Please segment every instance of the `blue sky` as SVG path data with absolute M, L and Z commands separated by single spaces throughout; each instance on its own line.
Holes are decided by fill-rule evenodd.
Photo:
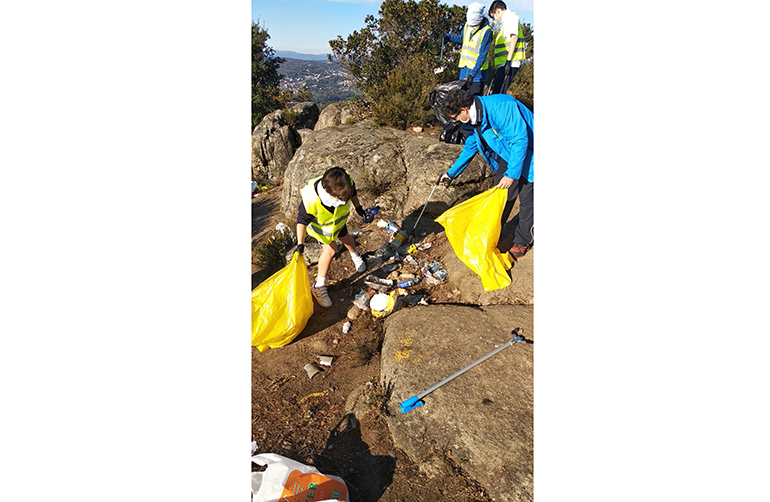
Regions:
M 327 41 L 335 39 L 338 34 L 345 38 L 351 33 L 364 27 L 364 20 L 367 15 L 377 16 L 381 0 L 252 0 L 252 18 L 266 28 L 270 37 L 267 44 L 275 50 L 289 50 L 302 53 L 315 54 L 325 54 L 331 51 Z M 517 12 L 524 21 L 534 24 L 533 0 L 512 0 L 506 2 L 508 8 Z M 474 0 L 454 0 L 445 3 L 466 6 Z M 480 1 L 488 8 L 492 0 Z

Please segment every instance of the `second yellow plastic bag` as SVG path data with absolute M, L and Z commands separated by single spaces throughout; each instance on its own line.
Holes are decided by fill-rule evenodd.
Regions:
M 282 347 L 292 341 L 304 328 L 313 312 L 313 305 L 307 269 L 303 255 L 295 252 L 289 264 L 274 274 L 252 291 L 252 346 L 256 346 L 260 352 L 270 348 Z
M 514 260 L 506 253 L 499 253 L 497 245 L 501 229 L 501 219 L 507 196 L 507 190 L 492 188 L 446 211 L 435 220 L 445 228 L 446 235 L 457 257 L 480 276 L 485 292 L 506 287 L 512 282 L 507 272 L 511 267 Z

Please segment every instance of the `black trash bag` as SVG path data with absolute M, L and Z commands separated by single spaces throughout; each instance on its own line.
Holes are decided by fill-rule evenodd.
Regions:
M 442 132 L 440 133 L 439 140 L 450 144 L 464 144 L 467 135 L 464 129 L 461 127 L 461 123 L 455 123 L 450 120 L 443 128 Z
M 466 138 L 473 130 L 469 131 L 462 127 L 462 124 L 453 122 L 451 118 L 444 116 L 441 112 L 441 105 L 448 92 L 456 88 L 468 89 L 470 82 L 464 79 L 450 82 L 436 86 L 429 92 L 429 105 L 434 112 L 437 119 L 443 128 L 438 140 L 452 144 L 464 144 Z
M 468 89 L 470 82 L 463 80 L 455 80 L 435 87 L 430 91 L 428 99 L 429 105 L 434 112 L 437 119 L 442 126 L 443 127 L 452 122 L 451 118 L 444 116 L 441 112 L 441 105 L 448 92 L 456 88 Z

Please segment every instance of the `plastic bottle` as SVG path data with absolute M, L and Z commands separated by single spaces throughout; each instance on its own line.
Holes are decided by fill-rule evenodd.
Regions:
M 383 273 L 388 274 L 392 272 L 401 268 L 401 263 L 397 262 L 385 265 L 380 269 Z
M 406 237 L 404 233 L 399 230 L 393 237 L 393 239 L 387 245 L 394 251 L 400 247 L 403 243 L 405 241 Z
M 407 279 L 407 280 L 400 283 L 398 283 L 398 287 L 401 288 L 405 288 L 410 287 L 418 283 L 419 283 L 419 278 L 410 278 L 412 279 Z
M 353 302 L 354 305 L 363 310 L 369 310 L 369 302 L 370 298 L 369 295 L 362 290 L 356 296 Z

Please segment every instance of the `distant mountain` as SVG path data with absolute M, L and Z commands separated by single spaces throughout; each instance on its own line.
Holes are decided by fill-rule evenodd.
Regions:
M 278 73 L 284 77 L 279 86 L 279 90 L 291 90 L 296 91 L 305 86 L 310 90 L 312 99 L 317 104 L 322 107 L 326 104 L 333 102 L 351 100 L 356 94 L 360 94 L 352 81 L 352 76 L 338 64 L 325 61 L 313 61 L 285 58 L 285 62 L 279 66 Z
M 275 55 L 282 58 L 303 60 L 310 61 L 327 61 L 327 57 L 326 54 L 317 55 L 315 54 L 307 54 L 299 53 L 292 51 L 279 51 L 275 50 Z

